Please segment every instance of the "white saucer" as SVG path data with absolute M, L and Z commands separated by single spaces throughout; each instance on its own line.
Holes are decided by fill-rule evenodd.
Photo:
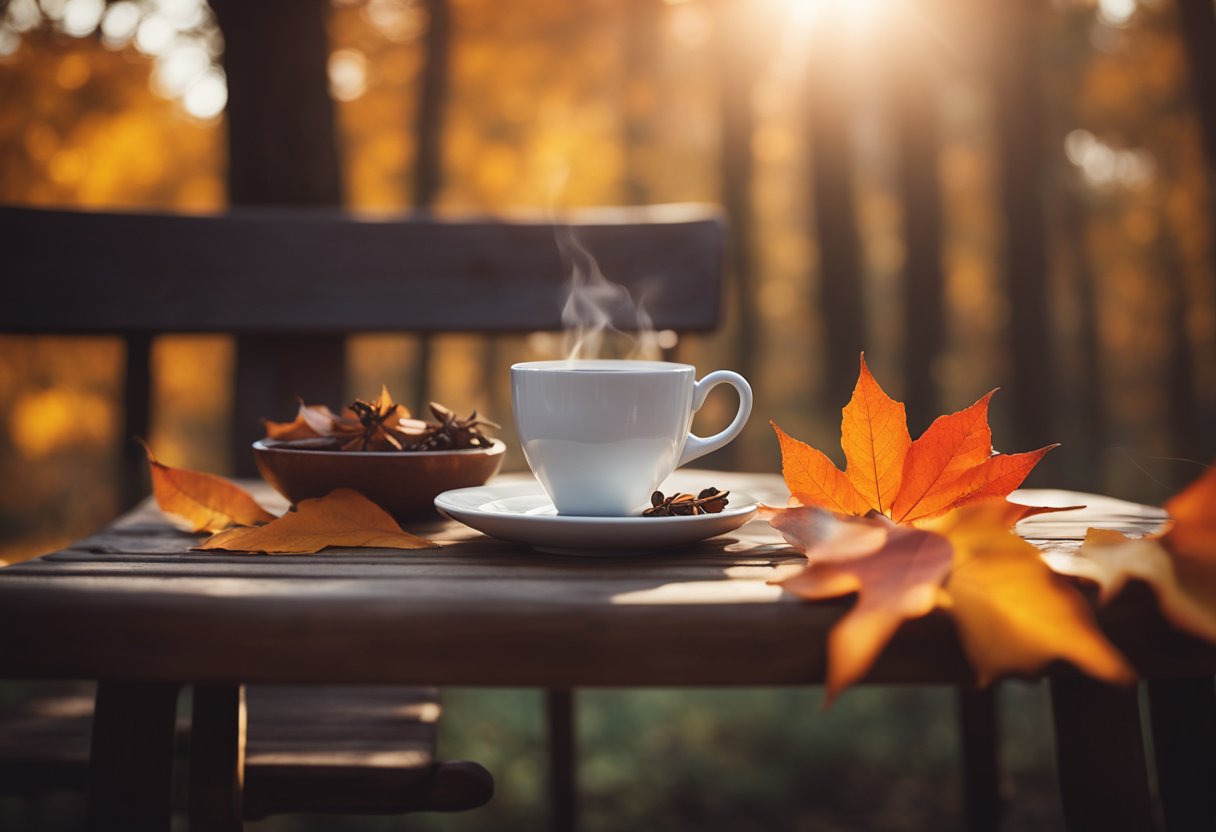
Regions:
M 492 537 L 526 544 L 545 553 L 585 556 L 633 556 L 692 543 L 735 530 L 752 518 L 757 512 L 757 501 L 746 495 L 731 491 L 728 506 L 721 513 L 679 517 L 592 517 L 559 515 L 539 483 L 533 482 L 496 484 L 445 491 L 435 498 L 435 506 L 444 514 Z

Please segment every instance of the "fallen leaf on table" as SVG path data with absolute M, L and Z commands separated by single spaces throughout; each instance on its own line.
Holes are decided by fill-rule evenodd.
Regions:
M 866 674 L 903 622 L 925 616 L 940 606 L 954 617 L 966 653 L 983 685 L 1009 673 L 1033 674 L 1055 659 L 1065 659 L 1095 677 L 1114 682 L 1130 681 L 1133 671 L 1101 633 L 1081 593 L 1041 562 L 1037 549 L 1010 531 L 1015 522 L 1038 510 L 995 498 L 950 512 L 922 528 L 899 526 L 884 517 L 841 517 L 814 507 L 774 509 L 771 523 L 790 543 L 807 555 L 808 563 L 800 572 L 777 581 L 785 590 L 812 601 L 857 594 L 855 605 L 833 626 L 828 643 L 827 703 Z
M 158 461 L 146 442 L 138 440 L 144 447 L 149 464 L 154 497 L 161 511 L 180 519 L 193 531 L 218 531 L 235 526 L 250 526 L 274 520 L 274 516 L 264 510 L 248 493 L 229 481 L 210 474 L 166 466 Z
M 764 511 L 771 515 L 770 525 L 784 537 L 788 543 L 811 558 L 840 559 L 869 554 L 884 545 L 891 522 L 882 517 L 857 517 L 839 516 L 819 508 L 804 506 L 783 509 L 765 506 Z
M 1050 559 L 1052 567 L 1063 573 L 1090 580 L 1099 586 L 1101 603 L 1107 603 L 1118 595 L 1130 580 L 1138 580 L 1148 584 L 1156 597 L 1162 616 L 1178 629 L 1216 643 L 1216 466 L 1211 466 L 1198 480 L 1164 504 L 1171 517 L 1171 525 L 1163 534 L 1131 539 L 1118 531 L 1090 529 L 1082 546 L 1072 557 Z
M 802 507 L 784 510 L 772 524 L 790 540 L 805 540 L 809 564 L 801 572 L 777 582 L 786 590 L 809 600 L 821 600 L 857 593 L 857 603 L 833 626 L 828 642 L 827 705 L 847 687 L 863 678 L 903 621 L 928 615 L 936 606 L 937 594 L 950 569 L 952 552 L 950 542 L 942 536 L 914 528 L 891 526 L 889 522 L 861 519 L 839 520 L 820 510 Z
M 1038 549 L 1008 530 L 1010 511 L 999 501 L 974 504 L 949 513 L 929 526 L 929 530 L 947 537 L 953 548 L 953 564 L 938 603 L 952 613 L 964 648 L 982 686 L 1008 674 L 1035 675 L 1053 660 L 1065 660 L 1090 675 L 1110 683 L 1130 683 L 1136 677 L 1128 662 L 1099 630 L 1089 605 L 1075 587 L 1053 572 L 1042 560 Z
M 842 412 L 841 443 L 848 463 L 843 473 L 822 452 L 789 436 L 774 424 L 782 450 L 783 474 L 792 496 L 803 505 L 817 506 L 848 515 L 861 516 L 873 510 L 900 524 L 918 524 L 958 507 L 993 497 L 1004 497 L 1019 486 L 1042 457 L 1055 445 L 1026 453 L 994 454 L 986 410 L 994 390 L 963 411 L 939 417 L 919 438 L 912 442 L 907 428 L 904 405 L 889 398 L 871 374 L 862 355 L 859 378 L 852 397 Z
M 265 525 L 254 528 L 238 528 L 218 533 L 202 543 L 197 549 L 249 552 L 262 552 L 270 554 L 315 553 L 327 547 L 409 549 L 438 548 L 436 543 L 403 531 L 389 514 L 363 495 L 350 489 L 337 489 L 324 497 L 303 500 L 291 511 Z

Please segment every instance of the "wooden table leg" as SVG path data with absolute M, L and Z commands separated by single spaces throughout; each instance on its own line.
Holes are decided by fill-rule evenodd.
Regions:
M 1167 831 L 1174 832 L 1185 830 L 1216 830 L 1216 685 L 1212 677 L 1148 681 L 1151 724 L 1159 790 Z
M 577 826 L 577 764 L 574 691 L 566 689 L 551 689 L 546 691 L 545 704 L 547 727 L 547 740 L 550 774 L 550 832 L 574 832 Z
M 995 688 L 982 689 L 960 688 L 958 692 L 959 724 L 966 828 L 971 832 L 993 832 L 998 828 L 1003 811 L 999 757 L 1000 747 L 999 718 Z
M 243 828 L 242 802 L 246 727 L 246 715 L 244 689 L 242 685 L 198 685 L 194 687 L 190 751 L 189 786 L 189 816 L 191 832 L 240 832 Z
M 1066 828 L 1071 832 L 1118 830 L 1153 830 L 1155 823 L 1148 782 L 1137 692 L 1136 687 L 1113 687 L 1086 677 L 1052 678 L 1051 688 L 1058 772 Z
M 89 793 L 89 826 L 99 832 L 118 830 L 125 832 L 168 832 L 171 823 L 174 737 L 179 686 L 171 684 L 101 681 L 97 688 L 92 735 Z

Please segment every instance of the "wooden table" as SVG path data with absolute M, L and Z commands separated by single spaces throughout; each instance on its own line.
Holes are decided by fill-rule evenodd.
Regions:
M 125 768 L 171 726 L 173 712 L 165 703 L 181 684 L 235 686 L 244 683 L 389 683 L 551 687 L 606 686 L 703 686 L 817 684 L 825 677 L 826 633 L 851 602 L 803 603 L 766 582 L 800 560 L 760 518 L 736 532 L 680 550 L 642 557 L 585 559 L 543 555 L 439 519 L 409 528 L 444 545 L 437 551 L 334 550 L 304 557 L 187 552 L 196 538 L 172 530 L 148 503 L 108 529 L 59 552 L 0 572 L 0 676 L 101 679 L 93 767 Z M 1062 783 L 1069 825 L 1084 828 L 1083 818 L 1151 818 L 1134 691 L 1107 688 L 1061 668 L 1052 676 Z M 1170 631 L 1141 596 L 1103 611 L 1102 627 L 1146 678 L 1173 679 L 1202 704 L 1193 680 L 1216 673 L 1216 650 Z M 935 614 L 904 626 L 873 669 L 869 682 L 971 685 L 974 679 L 947 616 Z M 1087 511 L 1033 518 L 1018 530 L 1042 546 L 1075 547 L 1090 524 L 1142 533 L 1160 525 L 1161 511 L 1090 495 L 1037 491 L 1029 499 L 1089 504 Z M 706 482 L 783 504 L 784 488 L 776 476 L 706 473 Z M 1191 740 L 1177 713 L 1159 718 L 1184 757 L 1210 738 L 1201 730 Z M 139 800 L 134 771 L 106 779 L 122 800 Z M 259 483 L 253 492 L 272 509 L 277 498 Z

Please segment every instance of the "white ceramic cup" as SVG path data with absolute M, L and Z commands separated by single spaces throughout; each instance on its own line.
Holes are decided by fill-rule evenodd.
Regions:
M 622 360 L 561 360 L 518 363 L 511 367 L 513 406 L 516 429 L 529 465 L 561 515 L 622 516 L 638 514 L 648 503 L 650 494 L 676 468 L 730 443 L 742 430 L 752 410 L 752 391 L 746 379 L 731 371 L 714 371 L 697 382 L 692 365 L 665 362 Z M 711 388 L 724 383 L 734 386 L 740 398 L 739 408 L 728 428 L 705 439 L 689 433 L 692 417 L 704 403 Z

